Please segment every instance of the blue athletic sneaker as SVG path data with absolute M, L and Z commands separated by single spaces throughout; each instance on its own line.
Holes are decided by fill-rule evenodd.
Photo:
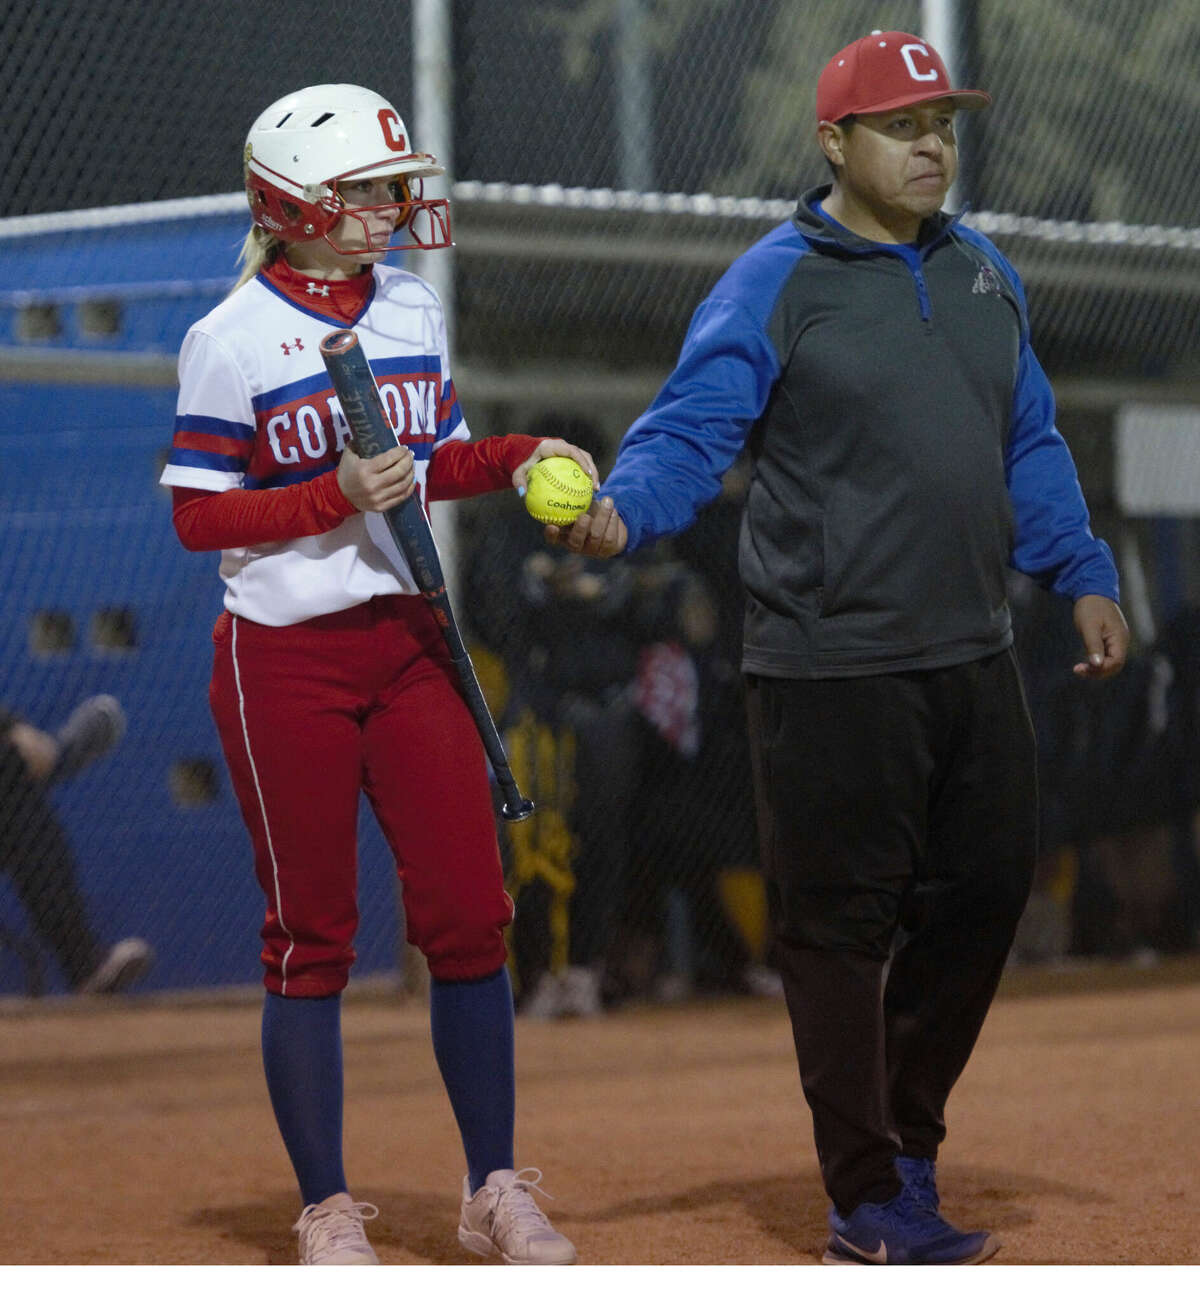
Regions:
M 991 1258 L 1000 1247 L 999 1241 L 987 1232 L 961 1233 L 922 1203 L 906 1186 L 895 1198 L 884 1204 L 862 1203 L 844 1218 L 831 1208 L 829 1218 L 832 1232 L 823 1257 L 823 1264 L 906 1265 L 955 1265 L 976 1264 Z
M 898 1175 L 904 1186 L 909 1189 L 919 1203 L 935 1213 L 939 1210 L 940 1200 L 936 1184 L 936 1167 L 932 1159 L 901 1156 L 896 1157 L 895 1166 Z

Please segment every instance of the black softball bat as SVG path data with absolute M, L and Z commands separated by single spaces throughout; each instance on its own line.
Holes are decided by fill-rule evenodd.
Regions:
M 523 796 L 511 771 L 504 746 L 490 712 L 451 607 L 430 525 L 416 493 L 382 514 L 440 628 L 457 671 L 463 694 L 504 797 L 502 815 L 508 821 L 522 821 L 534 812 L 534 802 Z M 351 433 L 354 450 L 364 460 L 398 446 L 398 439 L 388 419 L 373 375 L 354 330 L 338 330 L 327 335 L 320 344 L 320 351 Z

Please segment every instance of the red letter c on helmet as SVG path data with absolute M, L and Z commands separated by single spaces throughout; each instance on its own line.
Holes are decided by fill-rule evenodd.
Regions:
M 400 120 L 394 109 L 384 108 L 378 111 L 378 118 L 386 144 L 392 150 L 400 153 L 407 152 L 407 144 Z

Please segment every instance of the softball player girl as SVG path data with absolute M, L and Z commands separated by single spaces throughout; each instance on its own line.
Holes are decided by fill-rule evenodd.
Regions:
M 319 84 L 273 103 L 252 126 L 245 147 L 245 180 L 253 222 L 242 253 L 244 272 L 231 295 L 188 331 L 179 358 L 180 391 L 172 454 L 161 481 L 173 489 L 175 527 L 188 550 L 220 550 L 225 609 L 217 621 L 210 701 L 265 895 L 263 1061 L 275 1117 L 299 1182 L 304 1207 L 296 1226 L 302 1264 L 378 1264 L 362 1227 L 378 1210 L 350 1196 L 343 1167 L 340 998 L 355 956 L 357 811 L 364 790 L 396 858 L 410 939 L 430 964 L 432 1043 L 467 1155 L 458 1238 L 466 1249 L 515 1263 L 570 1264 L 577 1258 L 571 1242 L 554 1230 L 532 1198 L 541 1172 L 515 1169 L 513 1011 L 503 932 L 513 913 L 503 885 L 485 758 L 441 635 L 380 514 L 416 492 L 424 503 L 523 485 L 530 465 L 550 455 L 571 455 L 598 482 L 591 457 L 563 440 L 510 435 L 472 442 L 455 394 L 440 303 L 425 281 L 382 262 L 389 250 L 445 247 L 450 243 L 447 202 L 422 197 L 423 178 L 443 172 L 432 156 L 412 150 L 404 123 L 386 99 L 362 87 Z M 318 350 L 325 333 L 352 325 L 371 364 L 401 446 L 367 461 L 358 458 Z

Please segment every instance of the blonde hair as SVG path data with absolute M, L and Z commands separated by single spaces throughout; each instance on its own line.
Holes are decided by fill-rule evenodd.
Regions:
M 255 224 L 250 227 L 243 243 L 238 260 L 243 269 L 230 294 L 254 278 L 261 270 L 273 263 L 285 247 L 285 242 L 276 235 Z

